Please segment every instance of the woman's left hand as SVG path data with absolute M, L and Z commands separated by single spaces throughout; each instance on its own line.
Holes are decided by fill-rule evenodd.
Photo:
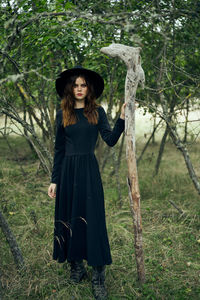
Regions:
M 125 120 L 125 108 L 127 104 L 128 103 L 124 103 L 121 108 L 121 113 L 120 118 L 124 120 Z

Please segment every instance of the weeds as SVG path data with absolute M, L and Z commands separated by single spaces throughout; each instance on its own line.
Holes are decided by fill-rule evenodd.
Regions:
M 168 144 L 165 151 L 159 175 L 153 178 L 154 167 L 158 148 L 154 146 L 150 146 L 139 166 L 139 176 L 141 195 L 141 206 L 143 222 L 143 239 L 147 282 L 141 287 L 137 280 L 137 273 L 134 252 L 134 245 L 132 218 L 129 207 L 128 191 L 126 184 L 126 164 L 125 153 L 122 158 L 120 173 L 121 182 L 121 190 L 123 197 L 123 207 L 119 208 L 115 179 L 115 177 L 110 177 L 111 162 L 107 167 L 102 177 L 104 188 L 108 231 L 112 254 L 113 262 L 106 270 L 106 282 L 110 300 L 155 299 L 172 299 L 176 300 L 193 299 L 199 299 L 200 259 L 199 248 L 200 244 L 199 227 L 199 198 L 188 175 L 182 158 L 172 145 Z M 1 148 L 0 157 L 0 179 L 1 201 L 0 207 L 7 219 L 16 237 L 23 254 L 26 265 L 26 270 L 18 272 L 14 264 L 13 259 L 4 237 L 0 231 L 1 276 L 5 299 L 29 299 L 88 300 L 93 299 L 90 282 L 91 278 L 91 267 L 88 267 L 89 280 L 84 280 L 80 285 L 71 285 L 68 280 L 69 276 L 69 268 L 67 264 L 59 264 L 52 260 L 54 201 L 47 197 L 47 191 L 49 180 L 42 171 L 37 172 L 38 165 L 36 160 L 31 158 L 29 162 L 29 149 L 20 138 L 12 138 L 11 142 L 15 143 L 27 176 L 23 176 L 17 161 L 9 159 L 9 154 L 5 145 Z M 182 215 L 169 201 L 173 201 L 183 212 Z M 195 146 L 193 155 L 196 159 L 197 153 Z M 20 153 L 21 148 L 25 149 L 24 154 Z M 1 139 L 1 144 L 5 143 Z

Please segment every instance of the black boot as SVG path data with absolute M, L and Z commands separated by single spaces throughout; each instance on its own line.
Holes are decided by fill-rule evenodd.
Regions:
M 83 278 L 87 276 L 86 270 L 84 266 L 82 259 L 81 261 L 76 261 L 70 262 L 71 269 L 70 280 L 75 283 L 79 283 Z
M 99 266 L 97 267 L 93 267 L 92 282 L 92 288 L 94 296 L 96 300 L 106 300 L 107 298 L 107 294 L 104 283 L 105 281 L 105 266 Z

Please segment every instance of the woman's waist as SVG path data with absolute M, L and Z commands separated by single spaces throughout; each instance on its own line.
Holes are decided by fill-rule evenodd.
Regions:
M 77 151 L 69 151 L 65 150 L 65 156 L 81 155 L 94 155 L 94 151 L 79 151 L 81 150 Z

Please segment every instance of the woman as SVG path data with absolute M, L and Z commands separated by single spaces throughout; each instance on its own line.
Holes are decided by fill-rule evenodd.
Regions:
M 80 282 L 86 274 L 86 270 L 84 266 L 83 259 L 87 260 L 88 265 L 93 266 L 92 284 L 93 292 L 96 299 L 106 299 L 107 295 L 104 284 L 105 278 L 105 266 L 112 263 L 105 219 L 104 196 L 103 188 L 97 160 L 94 153 L 96 143 L 99 131 L 104 141 L 110 146 L 114 146 L 117 142 L 124 129 L 124 114 L 125 104 L 123 104 L 120 117 L 116 122 L 113 130 L 111 130 L 106 114 L 102 106 L 96 104 L 95 100 L 102 94 L 104 87 L 104 82 L 101 76 L 96 72 L 80 67 L 76 67 L 62 72 L 56 82 L 56 89 L 59 95 L 62 99 L 61 104 L 61 108 L 56 115 L 57 132 L 56 133 L 54 161 L 51 182 L 48 191 L 48 195 L 52 198 L 56 198 L 55 211 L 55 222 L 53 259 L 63 262 L 66 260 L 70 263 L 71 269 L 71 273 L 70 277 L 73 282 Z

